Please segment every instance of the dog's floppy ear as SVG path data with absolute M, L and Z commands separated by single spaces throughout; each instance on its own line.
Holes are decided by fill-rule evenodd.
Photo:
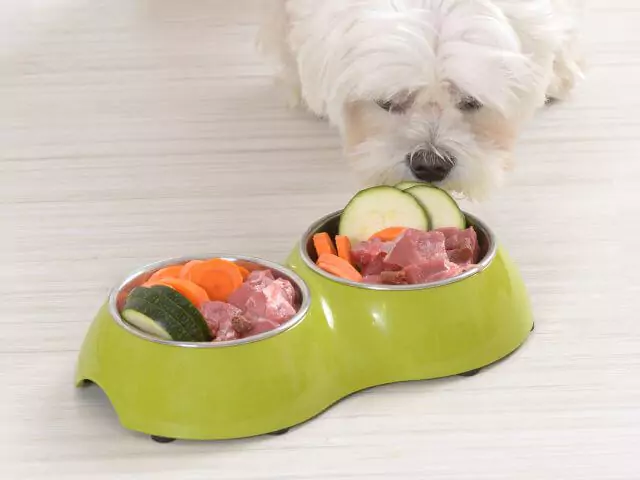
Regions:
M 521 98 L 542 82 L 543 71 L 525 55 L 517 52 L 497 51 L 470 44 L 463 46 L 458 44 L 451 47 L 451 51 L 447 52 L 447 60 L 442 62 L 443 77 L 454 84 L 461 93 L 470 95 L 484 105 L 494 109 L 506 115 L 516 106 Z M 443 52 L 448 50 L 446 43 L 442 47 Z M 455 52 L 456 48 L 461 51 Z
M 400 92 L 418 88 L 436 81 L 435 73 L 431 67 L 435 58 L 430 39 L 425 38 L 425 31 L 433 31 L 426 15 L 407 10 L 398 11 L 389 6 L 378 9 L 364 8 L 358 4 L 331 8 L 331 15 L 322 10 L 310 23 L 313 27 L 303 32 L 292 31 L 292 40 L 299 39 L 297 63 L 305 100 L 313 111 L 321 114 L 326 113 L 334 123 L 340 120 L 342 113 L 339 109 L 350 101 L 387 99 Z
M 521 51 L 526 53 L 526 57 L 529 62 L 530 75 L 526 68 L 520 71 L 526 75 L 513 84 L 524 88 L 535 97 L 535 101 L 540 107 L 545 101 L 545 95 L 547 87 L 551 80 L 553 65 L 557 52 L 561 51 L 569 36 L 575 35 L 582 9 L 583 0 L 570 0 L 566 2 L 541 2 L 537 0 L 522 0 L 515 2 L 511 0 L 495 0 L 493 1 L 517 36 Z
M 453 83 L 459 90 L 476 98 L 485 105 L 505 114 L 510 114 L 512 109 L 519 104 L 520 99 L 542 90 L 548 70 L 541 58 L 551 59 L 554 41 L 542 36 L 534 50 L 529 49 L 533 37 L 544 34 L 543 30 L 548 28 L 545 11 L 538 8 L 525 9 L 526 13 L 514 8 L 513 17 L 495 4 L 506 3 L 499 0 L 493 4 L 471 4 L 466 8 L 459 8 L 452 11 L 443 19 L 439 30 L 438 61 L 441 77 Z M 539 25 L 538 30 L 531 31 L 533 25 Z M 528 0 L 523 0 L 523 3 L 532 3 Z M 545 101 L 541 95 L 540 102 Z

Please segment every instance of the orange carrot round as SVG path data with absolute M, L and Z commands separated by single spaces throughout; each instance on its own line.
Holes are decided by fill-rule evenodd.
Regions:
M 314 246 L 318 257 L 324 254 L 331 254 L 336 255 L 337 252 L 329 234 L 325 232 L 314 234 L 313 239 Z
M 183 265 L 173 265 L 157 270 L 148 280 L 159 280 L 165 278 L 179 278 Z
M 243 281 L 241 272 L 237 265 L 226 260 L 220 259 L 212 259 L 195 265 L 191 267 L 187 274 L 187 278 L 204 289 L 211 300 L 226 301 L 230 294 L 242 285 Z
M 362 281 L 363 277 L 349 262 L 333 254 L 324 254 L 319 257 L 317 264 L 320 268 L 338 277 L 358 282 Z
M 389 227 L 384 229 L 373 234 L 368 240 L 378 239 L 384 241 L 393 241 L 399 236 L 406 231 L 406 227 Z
M 250 274 L 249 270 L 241 266 L 236 264 L 236 265 L 242 276 L 244 282 L 247 278 Z
M 351 243 L 349 237 L 341 235 L 337 235 L 335 238 L 335 241 L 337 249 L 337 253 L 339 257 L 345 260 L 351 264 Z
M 210 299 L 206 291 L 198 285 L 188 280 L 168 277 L 160 279 L 147 281 L 143 286 L 164 285 L 172 288 L 181 294 L 185 297 L 198 308 L 200 308 L 202 304 L 210 300 Z
M 187 279 L 188 277 L 189 272 L 195 265 L 205 262 L 202 260 L 192 260 L 183 265 L 179 275 L 179 278 Z

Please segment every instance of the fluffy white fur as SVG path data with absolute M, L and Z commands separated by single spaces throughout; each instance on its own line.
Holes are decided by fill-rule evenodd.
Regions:
M 545 102 L 545 97 L 564 98 L 580 75 L 579 59 L 576 46 L 580 0 L 270 0 L 271 10 L 262 31 L 260 41 L 263 51 L 274 58 L 280 67 L 280 79 L 289 93 L 291 103 L 305 105 L 318 116 L 326 117 L 340 130 L 349 161 L 366 183 L 392 183 L 413 178 L 408 159 L 413 151 L 428 147 L 437 152 L 445 151 L 455 158 L 455 165 L 440 184 L 445 188 L 479 199 L 498 186 L 510 164 L 515 141 L 522 127 Z M 478 111 L 462 111 L 460 101 L 472 97 L 483 105 Z M 389 112 L 380 107 L 381 102 L 403 106 L 401 111 Z

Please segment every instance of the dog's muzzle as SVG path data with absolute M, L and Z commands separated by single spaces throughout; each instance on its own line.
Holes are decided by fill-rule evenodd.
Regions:
M 427 182 L 437 182 L 445 179 L 455 165 L 456 161 L 454 156 L 447 152 L 442 150 L 436 150 L 431 147 L 415 151 L 407 155 L 406 160 L 409 167 L 414 176 L 418 179 Z

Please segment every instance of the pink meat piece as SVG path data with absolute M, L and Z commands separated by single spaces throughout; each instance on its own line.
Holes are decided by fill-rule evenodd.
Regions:
M 239 333 L 234 329 L 232 324 L 230 321 L 227 323 L 221 324 L 217 335 L 213 341 L 216 342 L 228 341 L 237 339 L 241 338 Z
M 275 280 L 270 270 L 257 270 L 252 271 L 243 284 L 231 294 L 227 300 L 229 303 L 245 311 L 250 309 L 253 310 L 262 310 L 265 308 L 263 304 L 265 300 L 259 295 L 257 296 L 253 294 L 262 292 L 268 285 L 272 284 Z
M 362 268 L 364 268 L 371 263 L 377 258 L 381 256 L 384 257 L 388 251 L 385 247 L 385 243 L 379 239 L 372 239 L 374 240 L 360 242 L 353 246 L 351 253 L 353 263 Z
M 385 266 L 384 257 L 387 254 L 381 253 L 372 258 L 368 263 L 362 264 L 361 271 L 362 275 L 365 276 L 378 275 L 385 270 Z
M 249 283 L 244 283 L 228 297 L 228 302 L 245 312 L 251 311 L 252 312 L 261 312 L 257 315 L 263 314 L 266 307 L 266 300 L 261 290 L 255 290 Z
M 268 271 L 252 272 L 244 284 L 228 297 L 228 302 L 248 314 L 252 319 L 263 318 L 274 321 L 280 324 L 292 317 L 297 312 L 292 303 L 292 296 L 296 295 L 293 286 L 289 281 L 284 279 L 274 280 L 272 273 Z
M 445 271 L 432 275 L 429 281 L 434 282 L 454 277 L 463 273 L 465 269 L 453 263 L 450 263 L 450 267 Z
M 405 269 L 400 271 L 385 271 L 380 274 L 380 283 L 390 285 L 405 285 L 409 283 L 407 277 Z
M 446 259 L 445 236 L 442 232 L 436 231 L 431 231 L 427 232 L 413 229 L 407 229 L 397 240 L 385 259 L 387 263 L 404 267 L 423 263 L 431 259 Z
M 238 308 L 225 302 L 215 301 L 208 302 L 205 302 L 201 307 L 201 312 L 213 337 L 215 337 L 223 326 L 230 325 L 233 318 L 242 314 L 242 311 Z
M 363 276 L 378 275 L 383 272 L 390 271 L 398 271 L 402 269 L 400 266 L 389 263 L 386 259 L 386 253 L 382 253 L 377 256 L 370 262 L 362 267 L 361 272 Z
M 421 263 L 408 266 L 404 269 L 407 280 L 409 284 L 420 284 L 450 278 L 459 274 L 464 270 L 461 267 L 451 262 L 446 258 L 434 258 Z
M 243 285 L 247 285 L 251 289 L 255 291 L 259 291 L 268 285 L 272 283 L 275 279 L 271 270 L 255 270 L 249 274 Z
M 252 330 L 251 330 L 243 337 L 248 337 L 269 331 L 275 329 L 280 325 L 276 322 L 265 318 L 257 318 L 252 320 L 253 326 Z
M 362 281 L 363 283 L 372 284 L 380 284 L 381 282 L 380 275 L 366 275 L 368 276 L 364 276 Z
M 247 279 L 228 299 L 228 303 L 216 301 L 203 304 L 201 310 L 215 341 L 225 341 L 243 338 L 274 329 L 295 315 L 297 310 L 294 306 L 296 293 L 292 283 L 288 280 L 280 278 L 276 280 L 270 270 L 253 271 Z
M 274 321 L 280 324 L 288 320 L 295 315 L 296 310 L 290 302 L 290 298 L 289 293 L 283 283 L 273 282 L 263 289 L 262 293 L 266 299 L 265 304 L 265 312 L 263 316 L 267 319 Z M 288 281 L 284 280 L 284 282 L 289 283 Z
M 358 243 L 352 250 L 353 261 L 360 269 L 363 275 L 363 282 L 370 284 L 385 284 L 394 285 L 427 283 L 453 277 L 473 267 L 479 259 L 479 245 L 475 230 L 471 227 L 464 230 L 452 227 L 426 232 L 413 229 L 409 229 L 393 242 L 383 242 L 378 239 Z
M 291 282 L 283 278 L 279 278 L 274 281 L 274 283 L 281 287 L 286 297 L 288 302 L 293 306 L 295 305 L 296 301 L 296 294 L 295 289 L 291 283 Z
M 389 263 L 386 259 L 389 252 L 394 247 L 394 242 L 384 242 L 377 238 L 372 240 L 358 243 L 352 250 L 352 261 L 360 270 L 363 276 L 379 275 L 382 271 L 397 271 L 403 267 Z
M 458 234 L 461 230 L 456 227 L 445 227 L 435 230 L 442 233 L 445 237 L 445 249 L 453 249 L 458 248 L 459 243 L 457 238 Z
M 453 227 L 437 229 L 445 235 L 445 246 L 448 256 L 451 261 L 460 265 L 476 264 L 479 260 L 479 246 L 476 232 L 474 228 L 470 227 L 464 230 Z
M 412 284 L 424 283 L 427 282 L 432 275 L 446 271 L 447 267 L 447 259 L 440 258 L 436 258 L 417 264 L 409 265 L 404 269 L 408 282 Z
M 241 336 L 251 331 L 254 327 L 254 323 L 250 319 L 243 315 L 239 315 L 231 319 L 231 324 L 234 330 Z
M 473 251 L 469 248 L 459 248 L 461 249 L 449 250 L 447 251 L 448 259 L 452 262 L 461 266 L 474 264 L 474 255 Z

